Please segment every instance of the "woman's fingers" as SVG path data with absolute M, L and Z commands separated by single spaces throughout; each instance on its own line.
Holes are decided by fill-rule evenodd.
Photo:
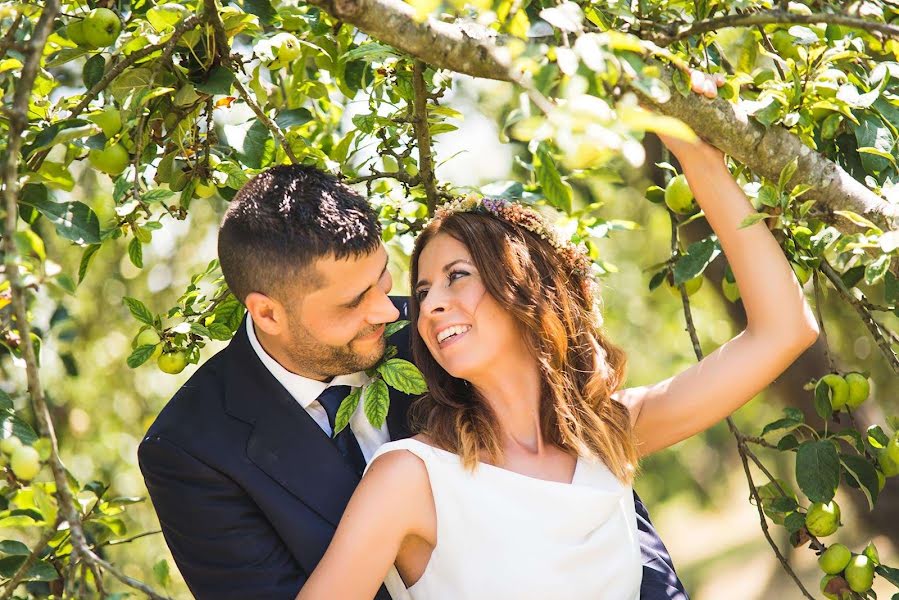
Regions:
M 690 78 L 691 80 L 691 88 L 694 92 L 702 95 L 708 98 L 713 98 L 717 97 L 717 88 L 725 84 L 725 77 L 721 73 L 710 75 L 698 70 L 691 70 Z

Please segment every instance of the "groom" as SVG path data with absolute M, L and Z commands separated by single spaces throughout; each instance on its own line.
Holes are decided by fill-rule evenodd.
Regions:
M 407 317 L 407 299 L 387 296 L 393 285 L 376 215 L 365 199 L 330 175 L 307 166 L 276 166 L 251 179 L 232 200 L 219 232 L 218 252 L 228 288 L 245 304 L 248 313 L 229 345 L 202 365 L 166 405 L 139 445 L 139 462 L 166 541 L 191 592 L 199 599 L 292 600 L 322 557 L 368 459 L 384 441 L 411 436 L 405 414 L 412 398 L 391 389 L 389 413 L 382 428 L 372 427 L 360 406 L 345 429 L 331 439 L 337 407 L 350 390 L 369 382 L 365 371 L 379 361 L 388 343 L 397 346 L 401 358 L 410 358 L 408 326 L 384 342 L 384 324 Z M 642 599 L 687 599 L 663 545 L 635 493 L 643 564 Z M 391 600 L 383 586 L 375 600 Z

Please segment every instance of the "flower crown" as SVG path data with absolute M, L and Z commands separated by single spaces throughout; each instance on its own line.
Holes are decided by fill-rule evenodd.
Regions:
M 487 213 L 528 230 L 550 243 L 557 251 L 564 263 L 568 265 L 572 273 L 581 276 L 585 285 L 583 291 L 586 298 L 592 302 L 596 282 L 593 276 L 592 263 L 585 244 L 576 244 L 561 239 L 551 224 L 537 211 L 521 204 L 497 197 L 480 197 L 474 193 L 455 199 L 438 207 L 432 221 L 445 218 L 454 213 L 467 212 Z

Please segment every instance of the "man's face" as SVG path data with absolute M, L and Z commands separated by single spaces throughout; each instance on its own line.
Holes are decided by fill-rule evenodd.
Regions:
M 385 247 L 380 245 L 369 255 L 338 260 L 330 256 L 318 259 L 313 265 L 320 285 L 304 294 L 300 293 L 284 299 L 284 306 L 288 314 L 289 338 L 285 349 L 301 374 L 318 379 L 325 379 L 370 368 L 383 356 L 386 346 L 384 335 L 385 324 L 395 321 L 400 314 L 387 295 L 392 288 L 392 277 L 387 268 L 388 258 Z

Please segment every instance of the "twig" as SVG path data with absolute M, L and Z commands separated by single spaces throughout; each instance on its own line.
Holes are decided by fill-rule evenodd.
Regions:
M 428 214 L 433 215 L 436 210 L 438 202 L 436 181 L 431 150 L 431 143 L 428 119 L 427 97 L 428 95 L 424 79 L 425 64 L 419 60 L 415 60 L 413 64 L 413 74 L 412 78 L 414 95 L 414 99 L 412 104 L 413 116 L 412 122 L 418 145 L 420 178 L 426 191 Z
M 178 24 L 168 40 L 144 47 L 132 53 L 112 66 L 99 81 L 86 92 L 82 99 L 70 112 L 66 118 L 76 118 L 112 81 L 128 68 L 144 58 L 158 51 L 169 47 L 173 48 L 181 37 L 200 22 L 200 18 L 196 15 L 192 15 Z M 29 169 L 37 171 L 51 149 L 47 148 L 36 153 L 32 158 L 29 164 Z
M 895 373 L 899 374 L 899 359 L 882 332 L 885 328 L 875 320 L 859 299 L 855 297 L 845 285 L 840 276 L 827 261 L 822 258 L 820 265 L 820 270 L 830 281 L 841 295 L 859 314 L 862 321 L 874 338 L 875 342 L 882 352 L 888 363 Z
M 44 532 L 34 547 L 32 551 L 6 584 L 0 595 L 0 600 L 8 600 L 12 595 L 18 586 L 38 559 L 41 552 L 56 533 L 59 522 L 58 521 Z
M 277 140 L 292 164 L 296 164 L 300 162 L 293 152 L 284 134 L 278 125 L 268 117 L 237 77 L 237 71 L 230 56 L 230 50 L 225 29 L 217 8 L 215 0 L 204 0 L 204 15 L 207 21 L 213 28 L 217 53 L 222 65 L 232 71 L 235 76 L 233 83 L 240 96 Z
M 761 463 L 743 442 L 744 437 L 735 424 L 731 416 L 727 416 L 726 421 L 737 442 L 737 448 L 747 479 L 751 494 L 755 500 L 760 518 L 760 523 L 763 534 L 786 572 L 795 582 L 806 598 L 810 600 L 816 600 L 809 593 L 785 558 L 769 532 L 761 501 L 758 495 L 749 467 L 747 457 L 751 456 L 753 461 L 760 465 Z M 678 286 L 681 293 L 687 327 L 697 360 L 701 361 L 704 356 L 692 318 L 688 297 L 684 283 Z M 678 229 L 674 213 L 669 211 L 672 233 L 672 254 L 678 253 L 677 235 Z M 780 489 L 780 486 L 767 470 L 763 468 L 764 472 Z
M 835 364 L 827 340 L 827 335 L 824 323 L 822 308 L 822 294 L 820 286 L 818 269 L 813 269 L 813 285 L 815 296 L 815 303 L 816 315 L 826 359 L 829 368 L 831 372 L 835 372 Z
M 683 24 L 665 27 L 666 31 L 650 31 L 644 32 L 659 45 L 668 45 L 683 39 L 725 28 L 774 24 L 812 24 L 823 23 L 846 26 L 871 32 L 879 32 L 891 37 L 899 37 L 899 26 L 877 22 L 854 16 L 836 13 L 816 13 L 805 15 L 793 13 L 779 9 L 747 14 L 732 14 L 696 22 L 684 26 Z

